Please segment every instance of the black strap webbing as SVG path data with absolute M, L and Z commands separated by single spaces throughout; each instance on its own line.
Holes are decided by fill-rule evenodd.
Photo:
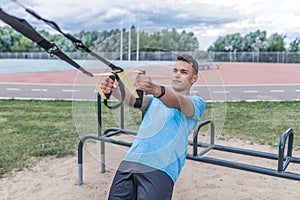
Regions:
M 5 12 L 0 8 L 0 18 L 6 23 L 29 39 L 36 43 L 45 50 L 52 55 L 55 55 L 81 71 L 86 75 L 93 78 L 93 74 L 89 72 L 83 68 L 77 63 L 61 51 L 55 44 L 48 41 L 44 38 L 36 31 L 33 28 L 26 20 L 15 17 L 10 15 Z M 121 68 L 116 66 L 94 52 L 89 49 L 79 40 L 69 34 L 63 33 L 55 22 L 44 19 L 32 11 L 28 9 L 25 10 L 38 19 L 44 21 L 53 28 L 60 32 L 67 38 L 73 42 L 74 46 L 78 49 L 82 49 L 110 67 L 110 68 L 116 72 L 121 72 L 124 70 Z M 106 99 L 104 102 L 105 105 L 111 109 L 117 108 L 122 104 L 125 97 L 125 88 L 123 83 L 119 79 L 117 73 L 114 73 L 116 77 L 120 87 L 122 98 L 120 103 L 114 106 L 109 106 Z M 140 96 L 136 101 L 134 108 L 135 107 L 140 108 L 142 103 L 142 99 Z M 109 98 L 109 95 L 106 97 Z
M 111 94 L 107 94 L 106 97 L 107 99 L 104 99 L 104 103 L 107 107 L 111 109 L 115 109 L 121 106 L 125 97 L 125 87 L 121 80 L 119 78 L 117 73 L 123 71 L 123 69 L 122 68 L 115 65 L 107 60 L 88 48 L 88 47 L 84 45 L 82 41 L 69 34 L 63 32 L 55 22 L 51 20 L 48 20 L 42 17 L 31 9 L 27 8 L 23 5 L 22 5 L 28 13 L 35 17 L 36 19 L 41 20 L 54 29 L 60 33 L 66 38 L 72 42 L 76 49 L 82 50 L 88 53 L 103 63 L 111 68 L 114 72 L 113 72 L 115 79 L 119 82 L 119 86 L 121 91 L 121 95 L 122 95 L 120 103 L 116 104 L 117 105 L 110 106 L 108 103 L 108 98 L 109 100 Z
M 87 71 L 65 54 L 53 43 L 51 43 L 44 38 L 36 31 L 33 28 L 26 20 L 15 17 L 10 15 L 5 12 L 0 8 L 0 19 L 2 20 L 13 28 L 17 31 L 37 44 L 44 49 L 49 53 L 55 55 L 81 71 L 86 75 L 93 78 L 93 74 Z
M 63 32 L 55 22 L 51 20 L 48 20 L 42 17 L 32 10 L 23 6 L 24 7 L 26 11 L 39 20 L 41 20 L 45 22 L 48 25 L 57 31 L 61 33 L 64 37 L 68 39 L 72 42 L 76 49 L 80 49 L 83 50 L 96 58 L 108 66 L 113 70 L 118 72 L 119 71 L 123 71 L 123 69 L 115 65 L 99 55 L 94 52 L 84 45 L 82 41 L 69 34 Z
M 34 17 L 39 20 L 41 20 L 54 29 L 59 32 L 66 38 L 72 42 L 76 49 L 82 50 L 88 53 L 99 60 L 100 61 L 111 68 L 114 72 L 113 73 L 116 80 L 119 81 L 119 84 L 122 96 L 122 99 L 120 103 L 112 107 L 108 105 L 108 101 L 106 99 L 104 102 L 105 105 L 111 109 L 114 109 L 119 107 L 122 103 L 125 98 L 125 89 L 124 85 L 119 78 L 117 73 L 122 72 L 124 72 L 122 68 L 115 65 L 99 55 L 84 45 L 82 41 L 69 34 L 63 32 L 60 28 L 54 21 L 46 19 L 42 17 L 34 11 L 33 10 L 26 7 L 18 1 L 14 1 L 22 7 L 30 14 Z M 138 96 L 140 97 L 136 99 L 136 101 L 134 105 L 135 108 L 140 108 L 142 104 L 143 98 L 143 92 L 141 91 L 137 91 Z M 106 95 L 107 99 L 111 98 L 110 97 L 110 94 Z

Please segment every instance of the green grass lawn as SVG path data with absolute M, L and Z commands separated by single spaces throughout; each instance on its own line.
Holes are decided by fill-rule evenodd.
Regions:
M 0 100 L 0 178 L 14 170 L 21 170 L 31 164 L 27 161 L 34 157 L 54 156 L 59 157 L 69 155 L 75 155 L 80 136 L 78 127 L 76 127 L 73 116 L 74 112 L 74 102 L 68 101 L 48 101 L 26 100 Z M 300 147 L 300 101 L 288 101 L 284 102 L 238 102 L 216 103 L 208 103 L 203 120 L 210 118 L 212 109 L 217 108 L 219 103 L 226 107 L 225 114 L 225 122 L 222 131 L 222 138 L 237 138 L 252 141 L 256 143 L 277 146 L 281 135 L 287 128 L 293 128 L 295 135 L 294 144 L 294 148 Z M 140 112 L 132 112 L 134 117 L 129 120 L 128 124 L 131 129 L 138 126 L 140 118 Z M 111 114 L 105 107 L 104 110 L 103 124 L 109 124 L 109 126 L 113 126 Z M 85 124 L 84 120 L 90 121 L 83 117 L 81 123 Z M 96 106 L 94 102 L 91 102 L 92 106 Z M 75 106 L 80 107 L 80 102 Z
M 71 102 L 65 101 L 44 101 L 0 100 L 0 151 L 0 177 L 14 169 L 17 170 L 23 169 L 28 163 L 25 161 L 32 157 L 39 157 L 51 155 L 57 156 L 59 157 L 67 155 L 74 154 L 76 149 L 76 144 L 78 139 L 72 118 L 72 111 Z

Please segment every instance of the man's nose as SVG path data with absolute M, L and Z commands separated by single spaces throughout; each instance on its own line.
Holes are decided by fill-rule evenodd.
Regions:
M 180 77 L 181 73 L 180 75 L 180 71 L 178 71 L 174 73 L 175 78 L 176 77 Z

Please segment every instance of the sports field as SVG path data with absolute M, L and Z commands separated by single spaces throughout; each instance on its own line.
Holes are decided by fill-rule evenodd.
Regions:
M 105 199 L 116 167 L 127 148 L 113 145 L 107 145 L 107 173 L 99 173 L 99 158 L 96 154 L 98 146 L 87 147 L 84 156 L 84 183 L 82 187 L 77 186 L 77 156 L 67 152 L 69 150 L 76 154 L 76 138 L 78 134 L 72 125 L 71 105 L 61 107 L 51 102 L 58 110 L 51 114 L 53 107 L 43 108 L 44 104 L 40 102 L 25 101 L 26 106 L 20 101 L 12 100 L 1 102 L 1 124 L 8 124 L 6 120 L 11 123 L 10 128 L 2 127 L 0 132 L 9 131 L 4 134 L 12 134 L 1 147 L 3 152 L 7 152 L 5 145 L 16 146 L 12 151 L 15 155 L 18 148 L 24 150 L 24 144 L 29 143 L 30 148 L 21 154 L 24 158 L 28 157 L 33 165 L 23 171 L 16 171 L 0 180 L 0 197 L 6 199 Z M 290 199 L 295 199 L 300 196 L 299 186 L 300 182 L 288 180 L 201 163 L 187 160 L 185 167 L 175 187 L 174 200 L 185 199 L 275 199 L 283 198 Z M 282 131 L 291 125 L 295 130 L 296 137 L 295 145 L 299 146 L 299 137 L 296 135 L 300 133 L 299 101 L 286 103 L 278 102 L 260 102 L 256 104 L 243 102 L 227 103 L 227 111 L 223 134 L 218 143 L 230 146 L 277 153 L 278 149 L 271 145 L 276 145 Z M 204 70 L 200 72 L 207 78 L 211 72 L 221 74 L 224 84 L 238 84 L 258 83 L 262 81 L 266 83 L 277 82 L 291 84 L 300 83 L 297 73 L 300 65 L 287 65 L 283 68 L 278 65 L 266 71 L 252 63 L 248 67 L 235 64 L 222 67 L 218 70 Z M 26 81 L 37 81 L 42 78 L 35 75 L 42 73 L 46 76 L 49 72 L 22 72 L 11 74 L 0 74 L 1 83 L 7 77 L 12 81 Z M 257 165 L 277 168 L 275 162 L 257 158 L 240 157 L 227 153 L 217 154 L 216 156 L 233 160 L 253 163 Z M 58 72 L 50 72 L 54 77 L 48 81 L 63 81 L 63 79 L 56 78 L 59 72 L 68 74 L 69 70 Z M 300 174 L 300 167 L 292 165 L 288 168 Z M 300 152 L 295 150 L 294 155 L 299 156 Z M 45 142 L 39 142 L 37 135 Z M 57 104 L 69 104 L 64 101 Z M 265 132 L 266 124 L 270 125 Z M 55 159 L 56 155 L 64 156 Z M 42 128 L 39 120 L 43 120 Z M 30 136 L 31 131 L 37 133 Z M 265 64 L 266 69 L 271 65 Z M 63 122 L 69 126 L 62 126 Z M 36 155 L 43 156 L 36 159 Z M 44 110 L 41 114 L 38 109 Z M 66 113 L 61 111 L 64 107 Z

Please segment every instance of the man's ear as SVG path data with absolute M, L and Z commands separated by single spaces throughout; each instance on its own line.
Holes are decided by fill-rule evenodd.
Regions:
M 196 81 L 197 82 L 198 79 L 198 75 L 193 75 L 192 81 L 193 85 Z

